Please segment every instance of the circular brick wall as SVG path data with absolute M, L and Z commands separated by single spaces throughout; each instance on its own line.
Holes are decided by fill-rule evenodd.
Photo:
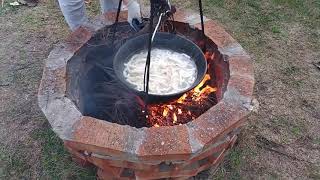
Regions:
M 114 21 L 114 14 L 106 14 L 99 17 L 88 27 L 81 27 L 71 34 L 64 43 L 57 45 L 52 51 L 46 61 L 38 96 L 39 105 L 50 123 L 53 129 L 65 143 L 66 148 L 70 151 L 76 161 L 86 164 L 90 163 L 98 167 L 98 174 L 101 179 L 154 179 L 167 178 L 186 179 L 210 167 L 217 167 L 226 153 L 232 146 L 236 140 L 239 128 L 245 121 L 245 117 L 252 111 L 253 107 L 251 102 L 252 98 L 254 82 L 253 68 L 251 59 L 241 46 L 222 28 L 213 20 L 205 19 L 206 35 L 216 44 L 224 62 L 217 63 L 215 67 L 222 72 L 229 71 L 228 83 L 224 83 L 224 78 L 219 78 L 221 86 L 217 94 L 219 102 L 205 113 L 195 120 L 184 125 L 154 128 L 142 128 L 138 129 L 130 126 L 116 124 L 90 117 L 83 116 L 74 102 L 67 95 L 67 63 L 92 36 L 100 29 Z M 200 19 L 197 13 L 182 11 L 178 10 L 175 16 L 175 21 L 187 23 L 196 28 L 200 28 Z M 126 20 L 126 12 L 122 12 L 120 20 Z

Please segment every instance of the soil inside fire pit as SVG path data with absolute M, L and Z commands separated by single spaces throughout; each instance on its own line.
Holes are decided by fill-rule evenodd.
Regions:
M 68 95 L 75 103 L 84 115 L 93 117 L 122 125 L 129 125 L 134 127 L 171 126 L 187 123 L 198 117 L 218 102 L 224 92 L 223 88 L 226 86 L 228 78 L 228 63 L 224 62 L 214 43 L 207 39 L 207 50 L 205 53 L 208 66 L 208 71 L 203 81 L 197 87 L 178 98 L 163 102 L 155 103 L 148 105 L 148 116 L 146 117 L 143 112 L 144 104 L 143 98 L 145 97 L 143 93 L 137 94 L 131 91 L 118 80 L 113 70 L 113 58 L 120 46 L 124 44 L 127 39 L 134 37 L 141 33 L 134 32 L 127 23 L 119 23 L 115 37 L 115 42 L 111 45 L 112 27 L 106 27 L 98 32 L 68 63 L 68 71 L 67 75 L 68 79 Z M 200 46 L 204 43 L 200 39 L 201 31 L 192 28 L 187 24 L 175 22 L 177 33 L 191 40 Z M 221 72 L 221 67 L 225 68 Z

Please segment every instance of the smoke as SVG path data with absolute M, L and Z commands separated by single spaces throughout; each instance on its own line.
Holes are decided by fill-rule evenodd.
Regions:
M 113 69 L 113 58 L 117 50 L 116 46 L 102 45 L 93 48 L 88 54 L 83 65 L 82 76 L 80 79 L 80 96 L 82 99 L 82 108 L 84 115 L 93 117 L 122 125 L 129 125 L 138 128 L 148 126 L 142 112 L 143 108 L 140 97 L 133 92 L 118 80 Z

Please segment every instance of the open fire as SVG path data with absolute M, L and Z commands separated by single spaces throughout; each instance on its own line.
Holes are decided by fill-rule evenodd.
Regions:
M 147 120 L 149 125 L 154 127 L 179 125 L 184 124 L 195 119 L 206 111 L 216 103 L 214 92 L 216 91 L 216 88 L 211 86 L 211 78 L 208 71 L 204 78 L 195 88 L 188 92 L 182 95 L 179 99 L 170 101 L 165 103 L 152 104 L 148 106 L 149 115 L 147 116 Z M 210 65 L 210 63 L 213 59 L 211 53 L 207 52 L 205 56 L 208 63 L 208 68 Z
M 54 131 L 61 139 L 74 160 L 82 165 L 93 165 L 97 168 L 99 179 L 192 179 L 199 173 L 210 168 L 212 172 L 216 171 L 225 156 L 236 142 L 240 128 L 246 121 L 246 117 L 253 108 L 251 104 L 254 82 L 254 73 L 252 61 L 248 55 L 238 43 L 221 27 L 214 21 L 206 18 L 205 24 L 208 39 L 207 50 L 214 55 L 207 53 L 208 72 L 202 82 L 195 88 L 182 96 L 170 101 L 149 105 L 149 117 L 147 121 L 142 111 L 144 105 L 141 97 L 131 92 L 115 79 L 112 60 L 114 51 L 107 48 L 107 41 L 103 39 L 105 32 L 109 32 L 111 27 L 104 24 L 112 24 L 115 16 L 107 14 L 98 19 L 90 29 L 81 28 L 72 33 L 65 42 L 56 46 L 45 61 L 44 71 L 38 94 L 38 102 L 40 107 Z M 188 38 L 200 46 L 198 40 L 199 30 L 192 27 L 198 27 L 200 21 L 195 18 L 198 14 L 179 10 L 175 15 L 175 25 L 178 33 Z M 116 35 L 116 44 L 120 46 L 123 41 L 134 34 L 126 22 L 127 14 L 123 14 L 124 20 L 123 24 L 119 25 Z M 102 30 L 94 31 L 100 23 Z M 199 178 L 208 179 L 203 173 Z M 166 126 L 168 127 L 150 128 L 149 127 Z
M 148 116 L 146 117 L 144 111 L 145 105 L 142 97 L 133 92 L 117 79 L 113 67 L 113 56 L 109 46 L 93 47 L 86 56 L 80 71 L 84 72 L 80 79 L 71 79 L 70 82 L 79 82 L 79 100 L 74 102 L 79 102 L 79 106 L 84 115 L 97 118 L 106 121 L 123 125 L 127 125 L 138 128 L 183 125 L 197 118 L 209 109 L 215 105 L 218 101 L 216 91 L 219 90 L 217 84 L 217 77 L 215 73 L 216 62 L 221 57 L 215 46 L 209 44 L 206 49 L 205 58 L 207 62 L 207 73 L 201 82 L 193 89 L 187 92 L 180 97 L 166 101 L 152 101 L 147 107 Z M 191 40 L 201 48 L 203 44 L 197 35 L 200 31 L 190 29 L 185 33 L 180 34 Z M 121 39 L 129 37 L 133 32 L 128 32 L 128 25 L 119 25 L 117 35 L 117 43 L 121 44 Z M 89 44 L 101 44 L 102 38 L 95 38 Z M 184 25 L 177 23 L 178 31 L 184 32 Z M 73 68 L 70 68 L 70 73 L 73 73 Z M 106 53 L 106 50 L 110 50 L 110 53 Z M 104 33 L 106 30 L 100 32 Z

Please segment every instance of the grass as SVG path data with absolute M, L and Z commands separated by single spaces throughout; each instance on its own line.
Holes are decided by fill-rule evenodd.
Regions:
M 94 17 L 101 12 L 100 7 L 100 5 L 98 1 L 92 0 L 90 4 L 87 4 L 86 8 L 87 6 L 87 9 L 88 15 L 93 18 Z
M 9 138 L 14 141 L 4 144 L 0 144 L 0 179 L 81 179 L 95 179 L 95 170 L 91 169 L 81 168 L 71 161 L 70 155 L 64 148 L 61 140 L 53 133 L 43 115 L 39 113 L 36 101 L 36 93 L 42 72 L 42 64 L 49 50 L 53 40 L 57 38 L 63 39 L 63 32 L 64 20 L 56 6 L 54 1 L 45 2 L 45 8 L 41 4 L 36 7 L 30 8 L 24 6 L 14 7 L 10 6 L 9 1 L 5 1 L 4 8 L 0 7 L 1 29 L 4 28 L 4 32 L 12 32 L 8 34 L 0 34 L 2 40 L 12 42 L 11 46 L 4 47 L 0 45 L 1 51 L 6 53 L 0 55 L 0 60 L 2 65 L 8 64 L 11 66 L 4 68 L 0 65 L 1 79 L 1 84 L 9 84 L 11 94 L 9 94 L 11 101 L 7 102 L 5 110 L 1 109 L 0 113 L 5 117 L 0 119 L 1 123 L 10 124 L 16 123 L 12 126 L 17 128 L 5 130 L 15 134 Z M 40 124 L 44 121 L 47 126 L 44 128 L 35 126 L 35 124 Z M 45 34 L 45 39 L 34 39 L 41 34 Z M 34 133 L 28 133 L 28 127 L 34 129 Z M 6 92 L 1 90 L 1 95 Z M 60 26 L 57 31 L 56 26 Z M 45 44 L 45 42 L 50 42 L 50 44 Z M 5 79 L 2 75 L 3 71 Z M 15 131 L 21 131 L 20 133 Z
M 14 172 L 15 175 L 15 173 L 19 174 L 20 179 L 21 178 L 28 174 L 28 170 L 30 167 L 27 162 L 28 162 L 28 160 L 26 156 L 24 156 L 24 151 L 23 153 L 24 148 L 25 148 L 23 144 L 20 144 L 16 149 L 9 151 L 8 150 L 4 148 L 4 145 L 0 146 L 2 147 L 0 150 L 0 178 L 4 178 L 4 179 L 11 176 Z
M 310 173 L 308 174 L 308 178 L 312 179 L 316 179 L 316 180 L 320 179 L 320 165 L 318 164 L 317 166 L 309 167 L 309 171 Z
M 5 178 L 8 174 L 8 169 L 9 159 L 8 154 L 3 144 L 0 144 L 0 179 L 1 179 Z
M 43 166 L 43 176 L 53 180 L 69 179 L 88 180 L 94 180 L 96 176 L 95 175 L 95 170 L 93 169 L 84 168 L 77 166 L 73 161 L 72 163 L 69 153 L 65 149 L 61 141 L 55 134 L 52 130 L 48 129 L 44 129 L 34 133 L 34 138 L 37 140 L 43 141 L 42 153 L 42 157 L 41 161 Z
M 307 1 L 299 0 L 272 0 L 268 1 L 244 0 L 239 0 L 231 1 L 225 0 L 219 1 L 205 0 L 205 15 L 212 17 L 217 20 L 228 28 L 230 33 L 243 45 L 246 50 L 253 54 L 257 69 L 264 68 L 260 75 L 274 81 L 278 79 L 285 85 L 281 90 L 290 92 L 299 91 L 303 93 L 306 88 L 307 79 L 310 78 L 307 73 L 308 69 L 294 61 L 296 53 L 295 45 L 299 43 L 299 40 L 291 46 L 289 44 L 293 37 L 294 26 L 301 28 L 304 33 L 298 36 L 300 38 L 306 38 L 304 46 L 311 49 L 315 52 L 319 52 L 320 42 L 320 0 L 314 0 Z M 308 131 L 308 122 L 303 118 L 294 117 L 293 113 L 287 113 L 291 116 L 283 116 L 279 114 L 275 119 L 269 117 L 265 119 L 263 118 L 256 123 L 266 124 L 271 123 L 269 127 L 263 126 L 263 128 L 268 128 L 267 132 L 274 137 L 278 137 L 282 144 L 293 143 L 297 139 L 305 135 Z M 253 172 L 246 172 L 244 167 L 257 169 L 257 167 L 249 164 L 254 160 L 241 159 L 241 154 L 248 154 L 240 150 L 235 149 L 227 158 L 228 165 L 219 169 L 215 179 L 237 179 Z M 276 169 L 266 171 L 265 169 L 261 171 L 267 175 L 268 179 L 280 179 Z M 271 61 L 277 65 L 271 67 L 265 67 L 271 64 L 265 61 Z M 193 3 L 191 7 L 197 9 L 196 3 Z M 263 104 L 263 108 L 267 108 L 270 104 Z M 288 106 L 288 111 L 295 108 Z M 267 73 L 273 74 L 277 74 L 277 76 L 268 75 Z M 300 63 L 304 62 L 304 59 L 299 59 Z M 255 152 L 260 156 L 260 152 Z M 270 96 L 274 95 L 271 91 Z M 298 106 L 293 103 L 292 106 Z M 271 55 L 272 59 L 268 59 Z M 269 71 L 273 68 L 273 71 Z
M 33 12 L 29 12 L 31 13 L 26 14 L 20 21 L 21 26 L 25 26 L 25 28 L 32 30 L 38 30 L 42 28 L 43 26 L 44 28 L 45 23 L 46 23 L 44 19 L 40 18 L 39 17 L 38 15 Z
M 5 0 L 4 4 L 3 5 L 5 6 L 1 7 L 2 0 L 1 2 L 0 0 L 0 16 L 10 13 L 16 13 L 18 9 L 18 7 L 16 6 L 12 6 L 8 4 L 11 2 L 13 2 L 13 0 Z
M 277 34 L 277 33 L 281 33 L 281 31 L 280 27 L 276 26 L 272 26 L 271 30 L 273 34 L 274 33 Z
M 271 1 L 263 1 L 249 0 L 239 1 L 241 0 L 231 1 L 223 0 L 221 1 L 205 0 L 204 4 L 205 6 L 205 14 L 213 16 L 221 22 L 231 26 L 235 36 L 248 50 L 256 49 L 256 52 L 263 52 L 259 47 L 263 47 L 265 40 L 265 33 L 271 32 L 274 33 L 280 33 L 281 31 L 279 25 L 297 21 L 313 28 L 318 28 L 320 23 L 318 23 L 320 18 L 319 1 L 278 0 Z M 192 8 L 196 8 L 196 4 L 194 4 Z M 313 15 L 310 17 L 311 11 Z
M 293 88 L 299 88 L 303 87 L 304 83 L 304 80 L 303 80 L 301 75 L 304 74 L 301 68 L 297 66 L 287 65 L 287 67 L 284 67 L 281 71 L 281 73 L 284 75 L 280 78 L 283 83 Z
M 215 180 L 221 180 L 225 179 L 236 180 L 242 179 L 240 175 L 240 171 L 241 167 L 244 162 L 243 157 L 243 151 L 237 147 L 235 147 L 235 148 L 231 150 L 229 154 L 226 158 L 224 164 L 223 162 L 223 166 L 218 169 L 216 174 L 214 177 Z
M 303 132 L 301 127 L 299 126 L 293 126 L 295 127 L 291 127 L 291 131 L 295 136 L 300 137 L 303 133 L 301 132 Z
M 316 138 L 313 140 L 315 144 L 320 145 L 320 138 Z
M 281 137 L 283 141 L 282 143 L 287 143 L 288 141 L 288 139 L 297 139 L 301 137 L 305 133 L 303 133 L 306 129 L 305 125 L 302 123 L 304 122 L 303 120 L 299 121 L 297 121 L 292 118 L 284 116 L 280 116 L 270 119 L 270 121 L 271 125 L 276 133 L 277 134 Z
M 292 76 L 298 74 L 299 74 L 300 70 L 301 71 L 299 67 L 295 66 L 288 66 L 290 67 L 285 67 L 282 73 L 286 76 Z

